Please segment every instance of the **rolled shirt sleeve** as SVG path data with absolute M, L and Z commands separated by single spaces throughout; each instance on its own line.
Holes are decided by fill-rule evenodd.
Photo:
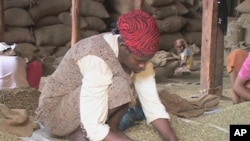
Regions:
M 80 118 L 83 125 L 87 133 L 87 136 L 90 140 L 95 141 L 100 141 L 102 140 L 108 135 L 110 127 L 106 124 L 105 123 L 107 119 L 108 113 L 108 87 L 112 82 L 112 73 L 111 71 L 105 62 L 100 58 L 96 56 L 88 55 L 81 59 L 77 62 L 80 68 L 80 70 L 83 76 L 82 83 L 80 98 Z
M 147 120 L 147 123 L 150 123 L 155 120 L 159 118 L 171 119 L 165 108 L 161 102 L 158 94 L 155 79 L 155 74 L 152 63 L 148 63 L 145 71 L 135 74 L 135 82 L 134 82 L 137 93 L 143 109 L 145 115 Z

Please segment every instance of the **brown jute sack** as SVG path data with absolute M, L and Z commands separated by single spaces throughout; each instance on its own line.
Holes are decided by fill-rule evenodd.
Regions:
M 20 8 L 24 8 L 31 7 L 34 3 L 35 5 L 35 0 L 4 0 L 3 3 L 4 9 L 12 8 L 16 7 Z
M 43 58 L 41 57 L 44 57 L 51 56 L 56 48 L 56 46 L 53 46 L 50 45 L 46 46 L 40 46 L 36 47 L 40 50 L 36 53 L 39 57 Z
M 184 36 L 179 32 L 171 34 L 166 33 L 162 33 L 160 37 L 160 49 L 167 51 L 172 50 L 170 49 L 174 48 L 174 44 L 173 44 L 175 40 L 182 38 L 184 38 Z
M 188 20 L 187 18 L 187 23 L 185 25 L 183 29 L 186 31 L 195 32 L 201 32 L 202 30 L 202 19 L 200 19 L 196 18 L 198 19 L 190 18 Z
M 63 24 L 63 22 L 61 22 L 57 16 L 48 16 L 44 17 L 39 20 L 35 22 L 35 26 L 38 27 L 46 26 L 58 24 Z
M 93 30 L 87 30 L 83 29 L 85 30 L 81 30 L 80 37 L 81 39 L 89 37 L 95 35 L 100 34 L 100 32 Z
M 250 13 L 250 6 L 249 8 L 250 4 L 250 0 L 246 0 L 244 1 L 235 7 L 235 8 L 238 12 L 245 13 Z
M 167 17 L 177 15 L 181 15 L 179 16 L 187 14 L 189 12 L 188 10 L 182 3 L 178 2 L 175 2 L 169 5 L 158 7 L 152 7 L 153 18 L 154 16 L 157 19 L 162 19 Z
M 55 57 L 63 57 L 69 49 L 71 47 L 69 46 L 68 46 L 64 45 L 66 46 L 61 46 L 56 48 L 53 54 Z
M 172 94 L 167 91 L 164 90 L 164 91 L 159 92 L 160 99 L 163 104 L 169 113 L 171 113 L 177 116 L 188 118 L 192 117 L 196 117 L 204 113 L 204 109 L 200 108 L 194 108 L 190 102 L 176 94 Z
M 0 104 L 0 130 L 1 132 L 5 132 L 19 136 L 26 137 L 24 136 L 29 136 L 31 135 L 33 131 L 33 127 L 32 123 L 29 118 L 27 110 L 23 109 L 8 109 L 10 108 L 3 104 Z
M 29 29 L 30 28 L 14 27 L 7 27 L 4 34 L 4 41 L 8 44 L 18 43 L 23 42 L 31 43 L 35 43 L 35 39 L 33 35 Z
M 24 27 L 34 25 L 34 22 L 30 15 L 25 9 L 21 8 L 10 8 L 4 11 L 4 21 L 6 25 L 11 26 Z
M 69 10 L 71 6 L 71 0 L 37 0 L 37 4 L 35 5 L 29 9 L 29 13 L 30 13 L 34 21 L 36 21 L 46 16 L 57 15 L 62 12 Z
M 135 7 L 135 1 L 133 0 L 111 0 L 109 1 L 109 5 L 113 10 L 114 8 L 114 11 L 120 14 L 123 14 L 128 12 L 134 9 Z
M 71 27 L 70 27 L 66 25 L 60 24 L 56 24 L 58 25 L 54 25 L 42 27 L 35 29 L 36 45 L 39 46 L 48 45 L 59 46 L 63 45 L 69 41 L 71 37 Z
M 85 17 L 84 19 L 86 20 L 87 24 L 87 26 L 83 29 L 89 30 L 93 30 L 101 32 L 105 30 L 106 30 L 107 27 L 105 23 L 101 18 L 91 16 L 89 17 Z
M 162 6 L 167 5 L 175 1 L 173 0 L 145 0 L 149 5 L 154 6 Z
M 81 0 L 81 6 L 80 4 L 81 9 L 80 10 L 80 14 L 83 16 L 95 16 L 101 18 L 106 18 L 110 17 L 110 16 L 106 9 L 102 3 L 91 0 Z
M 250 13 L 245 13 L 241 14 L 241 15 L 238 19 L 238 21 L 241 25 L 243 28 L 250 28 Z
M 201 42 L 202 38 L 201 39 L 202 35 L 202 32 L 184 32 L 182 33 L 184 37 L 189 44 L 194 44 L 194 42 L 197 46 L 201 46 Z
M 181 16 L 171 16 L 169 17 L 168 17 L 162 20 L 156 20 L 157 24 L 159 28 L 160 32 L 169 33 L 175 33 L 179 31 L 186 23 L 187 22 L 186 18 L 185 18 Z
M 38 50 L 38 49 L 35 45 L 28 43 L 17 43 L 17 47 L 14 49 L 16 53 L 18 53 L 21 57 L 26 58 L 30 61 L 31 60 L 34 58 L 36 50 L 37 52 Z
M 179 61 L 177 60 L 169 60 L 171 61 L 167 61 L 165 65 L 166 66 L 156 67 L 155 70 L 155 77 L 157 82 L 163 82 L 167 80 L 167 78 L 169 78 L 173 76 L 175 72 L 175 70 L 179 65 Z
M 72 17 L 70 13 L 71 12 L 63 12 L 59 14 L 58 17 L 58 18 L 63 24 L 71 26 L 72 24 Z M 80 19 L 80 27 L 81 29 L 87 27 L 88 24 L 86 20 L 81 16 L 80 17 L 79 21 Z

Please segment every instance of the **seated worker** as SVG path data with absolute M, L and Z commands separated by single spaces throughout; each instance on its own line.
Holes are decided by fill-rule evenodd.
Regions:
M 0 45 L 0 70 L 1 68 L 0 75 L 0 88 L 2 89 L 7 88 L 28 87 L 32 87 L 37 89 L 39 88 L 40 80 L 42 76 L 42 63 L 36 60 L 33 60 L 28 62 L 23 58 L 17 55 L 15 51 L 16 44 L 10 46 L 3 42 L 1 42 Z
M 249 101 L 250 99 L 250 82 L 249 84 L 250 76 L 250 54 L 247 52 L 243 52 L 243 53 L 237 55 L 243 56 L 242 57 L 240 61 L 244 60 L 243 64 L 242 64 L 233 84 L 233 90 L 236 98 L 235 99 L 235 103 L 241 103 L 239 102 Z M 247 55 L 246 59 L 244 59 L 246 54 L 247 53 Z
M 159 39 L 160 33 L 154 18 L 140 10 L 134 10 L 120 16 L 117 22 L 117 27 L 120 34 L 113 34 L 108 32 L 82 39 L 68 50 L 63 59 L 55 71 L 48 79 L 42 90 L 39 100 L 39 104 L 37 111 L 39 121 L 43 126 L 51 135 L 60 136 L 66 136 L 69 141 L 128 141 L 134 141 L 119 130 L 119 124 L 123 115 L 125 114 L 129 106 L 134 105 L 137 100 L 137 95 L 146 118 L 147 122 L 157 129 L 164 140 L 173 141 L 178 141 L 169 121 L 170 117 L 160 100 L 157 91 L 154 75 L 153 65 L 149 61 L 154 55 L 159 47 Z M 134 90 L 138 93 L 135 95 Z
M 189 73 L 193 66 L 193 53 L 192 51 L 188 46 L 187 42 L 183 39 L 178 39 L 174 42 L 174 46 L 180 58 L 180 67 L 179 67 L 175 70 L 185 73 Z
M 226 67 L 227 71 L 229 74 L 231 86 L 231 97 L 234 105 L 235 104 L 239 103 L 243 100 L 240 99 L 240 95 L 236 93 L 233 89 L 236 78 L 238 76 L 238 72 L 239 72 L 241 68 L 243 63 L 247 57 L 248 55 L 248 51 L 243 49 L 236 49 L 232 51 L 231 51 L 227 58 L 227 62 Z
M 27 81 L 26 64 L 24 59 L 20 57 L 16 56 L 16 54 L 13 49 L 14 49 L 14 46 L 10 46 L 6 44 L 3 42 L 1 42 L 0 45 L 0 89 L 7 89 L 21 87 L 29 87 L 29 85 Z

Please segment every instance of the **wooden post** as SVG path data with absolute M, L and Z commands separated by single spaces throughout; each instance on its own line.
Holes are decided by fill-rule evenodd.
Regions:
M 201 90 L 206 90 L 204 91 L 208 94 L 214 94 L 222 97 L 223 69 L 224 45 L 224 36 L 222 30 L 219 28 L 218 23 L 218 7 L 217 0 L 203 0 L 203 17 L 202 28 L 203 26 L 202 33 L 202 39 L 201 60 L 201 76 L 200 80 L 201 84 Z
M 3 41 L 4 39 L 4 31 L 5 27 L 4 22 L 4 11 L 3 0 L 0 0 L 0 41 Z
M 80 34 L 80 0 L 72 0 L 72 7 L 71 11 L 72 17 L 72 28 L 71 43 L 71 47 L 79 40 Z

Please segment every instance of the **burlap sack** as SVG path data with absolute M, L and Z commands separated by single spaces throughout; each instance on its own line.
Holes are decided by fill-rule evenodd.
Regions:
M 202 30 L 202 19 L 197 19 L 199 18 L 193 19 L 195 18 L 189 18 L 188 20 L 187 18 L 187 22 L 184 27 L 183 30 L 190 32 L 201 32 Z
M 35 22 L 35 26 L 38 27 L 48 26 L 58 24 L 63 24 L 63 22 L 61 22 L 57 16 L 48 16 L 44 17 L 39 20 Z
M 20 54 L 18 55 L 24 58 L 26 58 L 30 61 L 33 60 L 34 56 L 35 56 L 35 52 L 39 51 L 38 50 L 38 49 L 35 45 L 28 43 L 18 43 L 16 48 L 14 49 L 17 54 Z
M 174 77 L 173 76 L 175 73 L 175 69 L 179 66 L 180 62 L 177 60 L 169 60 L 171 61 L 166 61 L 166 62 L 165 66 L 155 67 L 155 78 L 157 82 L 162 82 L 167 81 L 167 77 L 168 78 Z
M 169 34 L 165 33 L 161 34 L 160 39 L 160 49 L 163 50 L 168 51 L 174 48 L 174 41 L 181 38 L 185 38 L 184 37 L 181 33 L 177 32 L 178 33 Z
M 5 132 L 19 136 L 23 137 L 32 135 L 33 130 L 33 126 L 32 122 L 29 118 L 28 115 L 27 110 L 23 109 L 9 109 L 6 105 L 2 104 L 0 104 L 0 130 L 1 132 Z
M 91 0 L 81 0 L 80 4 L 81 2 L 80 8 L 81 6 L 80 13 L 83 16 L 93 16 L 101 18 L 106 18 L 110 17 L 110 16 L 106 9 L 102 3 Z
M 72 25 L 72 17 L 70 13 L 71 12 L 63 12 L 58 15 L 58 19 L 64 24 L 70 26 Z M 88 24 L 86 20 L 85 20 L 81 15 L 79 20 L 80 22 L 80 28 L 82 29 L 86 27 L 87 27 Z
M 202 43 L 201 39 L 202 41 L 202 32 L 182 32 L 182 34 L 188 43 L 189 44 L 196 44 L 197 46 L 201 46 L 201 41 Z
M 175 1 L 173 0 L 145 0 L 149 5 L 154 6 L 162 6 L 167 5 Z
M 35 4 L 35 0 L 4 0 L 3 3 L 4 9 L 12 8 L 16 7 L 21 8 L 25 8 L 30 7 Z
M 228 46 L 234 46 L 238 44 L 239 42 L 244 40 L 243 37 L 244 39 L 243 34 L 243 29 L 240 23 L 235 20 L 234 20 L 230 22 L 229 22 L 226 36 L 225 37 L 225 45 Z
M 29 14 L 25 9 L 21 8 L 10 8 L 4 11 L 4 21 L 6 25 L 11 26 L 24 27 L 34 25 L 34 24 L 33 20 Z
M 42 27 L 35 29 L 36 45 L 38 46 L 51 45 L 56 46 L 60 46 L 66 44 L 71 38 L 71 27 L 61 24 L 56 24 L 58 25 L 54 25 Z
M 158 67 L 163 67 L 165 66 L 167 62 L 175 61 L 176 60 L 178 61 L 180 59 L 179 56 L 178 56 L 173 53 L 162 50 L 161 51 L 157 51 L 152 59 L 150 60 L 155 68 Z
M 161 33 L 163 32 L 166 33 L 175 33 L 181 30 L 184 25 L 185 25 L 187 21 L 186 18 L 185 18 L 181 16 L 172 16 L 168 17 L 162 20 L 156 20 L 158 26 Z
M 4 41 L 8 44 L 19 43 L 24 42 L 31 43 L 35 43 L 35 39 L 33 35 L 29 29 L 30 28 L 14 27 L 6 27 L 6 29 L 4 33 Z
M 241 15 L 238 19 L 238 21 L 242 27 L 243 28 L 250 28 L 250 13 L 245 13 L 241 14 Z
M 179 15 L 180 16 L 187 14 L 189 12 L 188 10 L 182 3 L 178 2 L 175 2 L 171 4 L 166 6 L 156 7 L 152 7 L 152 11 L 153 17 L 155 17 L 157 19 L 161 19 L 171 16 Z
M 95 35 L 100 34 L 100 32 L 93 30 L 81 30 L 80 35 L 80 37 L 81 39 L 89 37 Z
M 30 13 L 34 21 L 37 21 L 42 18 L 46 16 L 58 15 L 60 13 L 69 10 L 71 6 L 71 0 L 41 0 L 37 0 L 37 4 L 35 5 L 29 9 L 29 13 Z
M 177 116 L 187 118 L 196 117 L 203 114 L 204 113 L 204 109 L 200 108 L 194 108 L 190 102 L 176 94 L 172 94 L 167 91 L 164 90 L 164 91 L 159 92 L 160 99 L 163 104 L 168 112 Z
M 109 0 L 108 4 L 110 8 L 114 10 L 116 12 L 120 14 L 124 14 L 129 12 L 130 11 L 134 10 L 135 8 L 135 0 Z
M 101 32 L 106 30 L 107 27 L 105 23 L 101 18 L 95 17 L 91 16 L 93 17 L 85 17 L 84 19 L 86 20 L 87 24 L 87 26 L 83 29 L 88 30 L 93 30 Z
M 56 57 L 61 57 L 65 55 L 68 50 L 69 50 L 70 46 L 59 46 L 61 47 L 57 47 L 54 52 L 53 55 Z
M 40 58 L 44 57 L 51 56 L 56 48 L 56 46 L 38 46 L 36 47 L 40 50 L 36 53 Z
M 245 13 L 250 13 L 250 9 L 249 4 L 250 6 L 250 0 L 246 0 L 244 1 L 235 7 L 235 8 L 238 12 Z

